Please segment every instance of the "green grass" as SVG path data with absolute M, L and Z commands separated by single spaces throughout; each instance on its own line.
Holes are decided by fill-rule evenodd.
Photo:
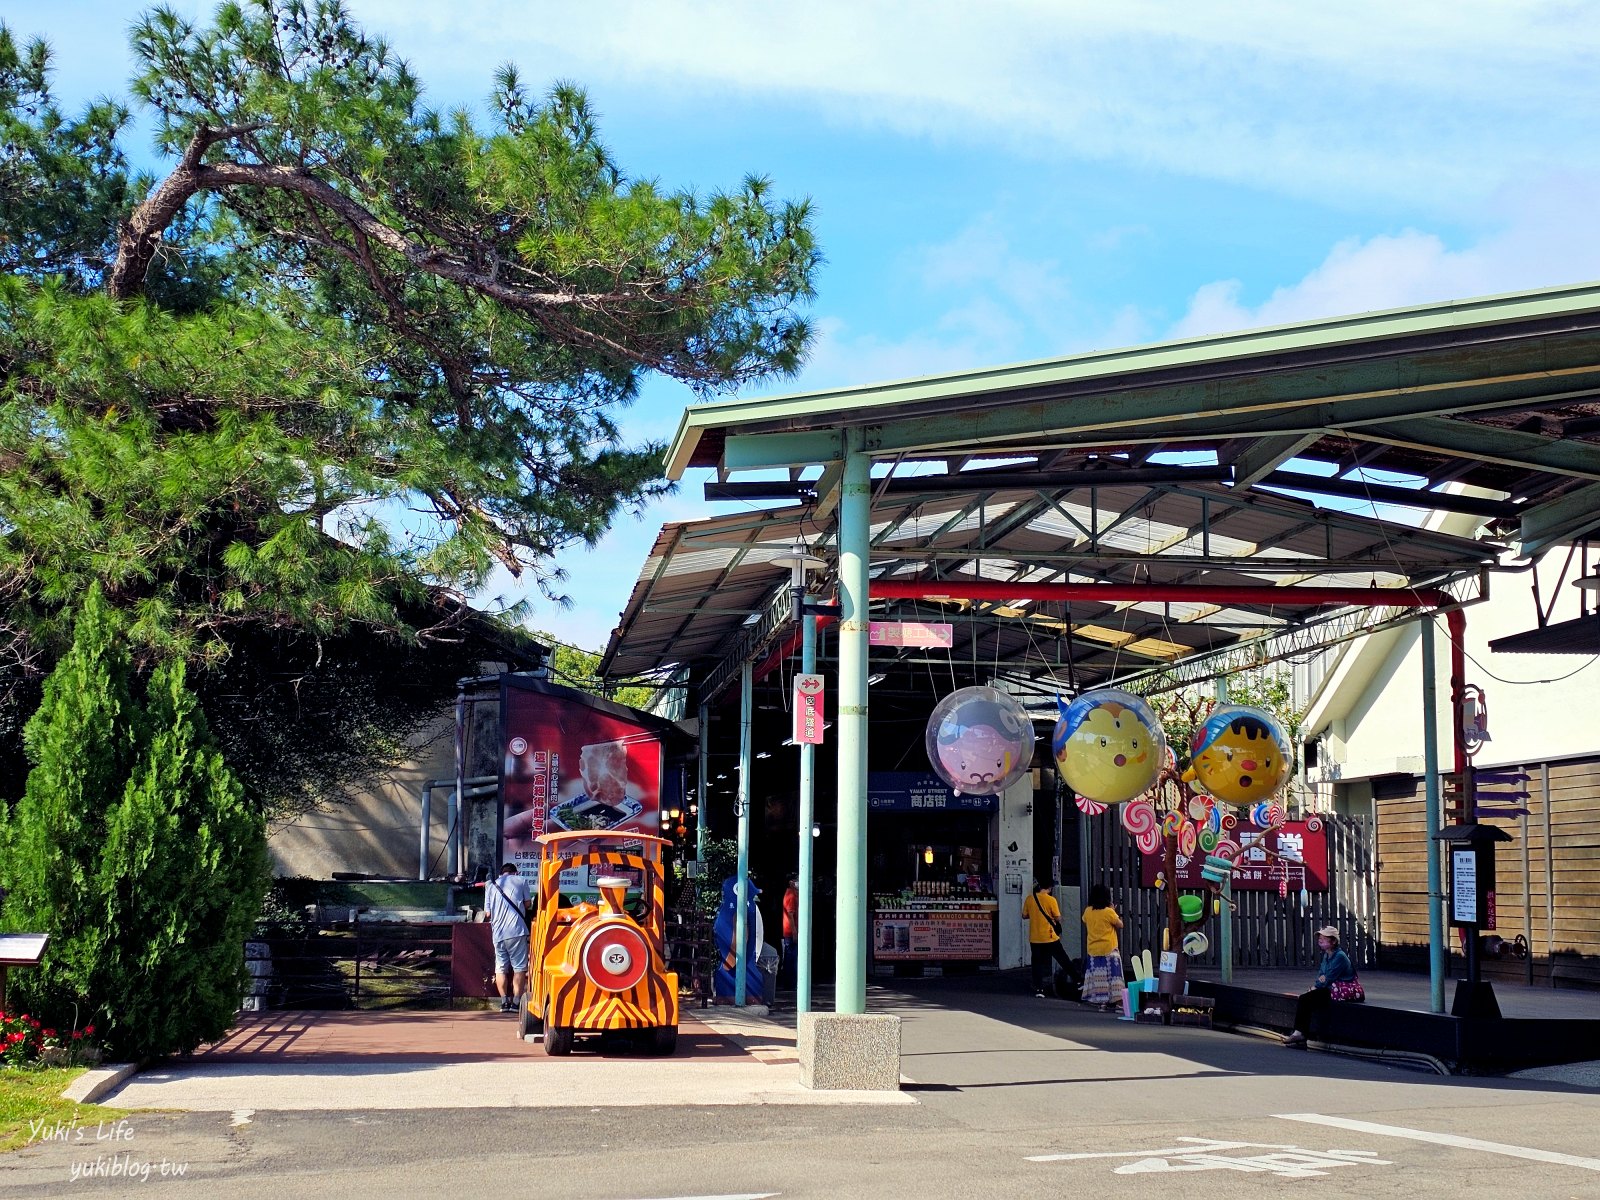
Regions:
M 74 1078 L 83 1073 L 84 1068 L 0 1068 L 0 1153 L 14 1150 L 35 1141 L 46 1126 L 53 1130 L 58 1122 L 64 1126 L 88 1127 L 90 1138 L 98 1122 L 117 1119 L 128 1114 L 126 1110 L 78 1104 L 62 1099 L 60 1094 Z

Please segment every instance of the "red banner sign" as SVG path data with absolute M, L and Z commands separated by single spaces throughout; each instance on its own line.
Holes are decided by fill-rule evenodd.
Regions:
M 612 712 L 601 710 L 582 695 L 555 688 L 540 690 L 511 686 L 506 692 L 502 716 L 506 735 L 502 791 L 501 857 L 520 866 L 538 862 L 537 836 L 549 832 L 592 829 L 656 834 L 658 830 L 663 751 L 659 735 Z
M 824 676 L 817 674 L 797 674 L 794 679 L 794 741 L 798 744 L 822 744 L 824 740 L 823 698 L 824 694 Z
M 1314 817 L 1304 821 L 1290 821 L 1276 829 L 1263 830 L 1242 820 L 1228 835 L 1243 847 L 1232 873 L 1232 885 L 1235 891 L 1277 891 L 1283 883 L 1291 894 L 1303 889 L 1313 892 L 1328 891 L 1328 856 L 1327 833 L 1322 821 Z M 1206 855 L 1198 850 L 1194 856 L 1177 855 L 1178 887 L 1199 888 L 1210 886 L 1200 877 Z M 1158 848 L 1155 853 L 1142 855 L 1142 884 L 1153 888 L 1157 873 L 1163 871 L 1164 849 Z

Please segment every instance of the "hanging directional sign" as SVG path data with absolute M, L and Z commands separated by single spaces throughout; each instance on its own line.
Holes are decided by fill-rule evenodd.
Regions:
M 824 739 L 823 698 L 824 694 L 824 677 L 819 674 L 797 674 L 794 679 L 794 741 L 799 744 L 822 744 Z

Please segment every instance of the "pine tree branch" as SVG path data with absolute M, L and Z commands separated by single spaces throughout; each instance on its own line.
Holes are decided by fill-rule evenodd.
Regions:
M 163 234 L 190 199 L 202 192 L 236 187 L 281 190 L 305 198 L 338 217 L 363 244 L 370 263 L 370 245 L 382 246 L 415 269 L 454 283 L 529 316 L 565 336 L 644 365 L 659 365 L 654 357 L 563 316 L 562 312 L 603 310 L 610 306 L 662 300 L 658 289 L 646 284 L 590 292 L 557 288 L 532 288 L 501 279 L 499 269 L 481 270 L 445 250 L 410 237 L 380 219 L 367 207 L 322 179 L 296 166 L 232 161 L 205 163 L 201 161 L 208 147 L 262 127 L 258 124 L 213 130 L 203 126 L 189 144 L 179 165 L 132 214 L 120 232 L 116 258 L 107 278 L 106 289 L 113 298 L 125 300 L 139 295 Z

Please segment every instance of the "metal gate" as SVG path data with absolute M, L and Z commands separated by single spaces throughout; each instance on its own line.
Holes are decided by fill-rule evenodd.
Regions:
M 1233 962 L 1240 968 L 1314 967 L 1319 954 L 1315 942 L 1315 929 L 1332 924 L 1342 931 L 1342 945 L 1358 968 L 1376 966 L 1376 889 L 1374 824 L 1369 817 L 1323 816 L 1329 848 L 1329 891 L 1311 894 L 1303 908 L 1296 889 L 1281 899 L 1276 891 L 1247 891 L 1234 894 Z M 1090 837 L 1090 874 L 1083 884 L 1106 883 L 1124 923 L 1120 945 L 1124 956 L 1146 949 L 1157 955 L 1166 919 L 1165 891 L 1141 886 L 1141 856 L 1132 838 L 1121 826 L 1112 810 L 1100 818 L 1083 822 Z M 1214 967 L 1219 964 L 1217 919 L 1209 914 L 1203 927 L 1211 944 L 1206 954 L 1190 960 L 1193 964 Z

